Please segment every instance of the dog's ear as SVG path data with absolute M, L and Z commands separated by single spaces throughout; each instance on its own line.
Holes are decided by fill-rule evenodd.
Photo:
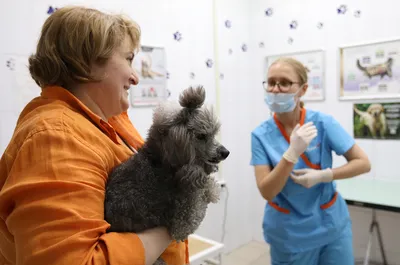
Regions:
M 366 111 L 367 113 L 372 114 L 373 109 L 373 105 L 369 105 Z
M 169 164 L 174 166 L 188 164 L 192 163 L 195 158 L 195 152 L 191 143 L 192 139 L 188 137 L 187 128 L 182 125 L 176 125 L 168 128 L 166 132 L 168 136 L 167 141 L 163 141 L 162 148 L 163 156 L 167 159 Z

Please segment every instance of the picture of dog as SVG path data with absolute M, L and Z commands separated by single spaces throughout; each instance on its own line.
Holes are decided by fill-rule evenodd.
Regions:
M 387 124 L 383 106 L 380 104 L 374 103 L 376 104 L 372 104 L 368 107 L 367 111 L 361 111 L 354 106 L 354 110 L 360 117 L 360 122 L 366 126 L 373 137 L 373 138 L 377 138 L 378 135 L 381 138 L 385 138 L 385 135 L 387 131 Z
M 151 69 L 152 63 L 151 57 L 149 56 L 148 55 L 146 59 L 144 56 L 141 60 L 141 75 L 143 78 L 147 78 L 154 79 L 154 77 L 159 76 L 164 76 L 164 75 L 155 71 Z
M 381 79 L 386 75 L 391 78 L 392 76 L 392 70 L 393 60 L 392 58 L 388 58 L 388 60 L 384 63 L 374 65 L 366 67 L 362 66 L 359 59 L 357 59 L 357 68 L 363 72 L 370 79 L 375 76 L 379 76 L 382 78 Z
M 153 122 L 149 130 L 147 139 L 143 147 L 129 159 L 113 169 L 109 176 L 106 188 L 105 205 L 105 219 L 111 226 L 108 232 L 139 232 L 156 227 L 166 227 L 175 241 L 182 241 L 197 230 L 206 214 L 208 204 L 218 202 L 219 198 L 220 188 L 212 174 L 218 170 L 218 164 L 227 158 L 230 152 L 220 143 L 215 138 L 221 126 L 211 110 L 203 106 L 205 99 L 205 90 L 202 86 L 195 88 L 191 87 L 183 91 L 178 99 L 180 104 L 164 103 L 158 106 L 153 112 Z M 155 264 L 159 265 L 166 264 L 160 257 Z

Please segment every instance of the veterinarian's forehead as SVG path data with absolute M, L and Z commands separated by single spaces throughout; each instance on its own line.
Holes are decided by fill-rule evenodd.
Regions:
M 284 78 L 293 81 L 297 81 L 296 77 L 298 76 L 293 68 L 293 67 L 288 64 L 284 63 L 276 63 L 270 67 L 267 73 L 267 79 L 279 79 Z

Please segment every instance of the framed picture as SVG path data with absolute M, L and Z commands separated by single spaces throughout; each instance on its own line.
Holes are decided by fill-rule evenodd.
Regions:
M 302 101 L 321 101 L 325 99 L 325 69 L 324 71 L 325 52 L 322 50 L 312 50 L 300 52 L 283 54 L 275 55 L 271 55 L 266 57 L 266 67 L 265 72 L 266 74 L 270 65 L 276 60 L 281 57 L 291 57 L 299 61 L 306 67 L 308 75 L 308 88 L 306 94 L 302 97 Z
M 359 103 L 353 105 L 353 119 L 354 137 L 361 139 L 393 139 L 400 140 L 400 102 L 394 103 L 389 103 L 375 102 L 373 103 Z
M 400 98 L 400 39 L 370 43 L 345 46 L 339 48 L 339 75 L 340 81 L 339 100 L 383 99 Z
M 139 75 L 139 84 L 134 86 L 130 90 L 131 105 L 135 107 L 144 106 L 154 106 L 167 98 L 167 91 L 166 87 L 167 83 L 166 58 L 165 49 L 160 47 L 141 46 L 140 50 L 135 57 L 133 66 Z

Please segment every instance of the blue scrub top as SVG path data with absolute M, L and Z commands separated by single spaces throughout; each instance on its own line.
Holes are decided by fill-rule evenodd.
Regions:
M 290 177 L 283 189 L 271 202 L 266 204 L 264 214 L 263 224 L 264 238 L 270 244 L 284 252 L 297 252 L 306 251 L 323 246 L 335 240 L 347 226 L 351 224 L 350 218 L 346 202 L 336 191 L 336 185 L 334 181 L 329 183 L 320 183 L 310 188 L 306 188 L 294 182 Z M 294 169 L 317 167 L 324 169 L 332 167 L 332 150 L 338 155 L 343 155 L 354 145 L 355 141 L 332 116 L 303 108 L 301 112 L 301 124 L 312 121 L 318 130 L 318 136 L 311 142 L 303 156 L 294 167 Z M 279 122 L 270 118 L 251 132 L 251 146 L 252 150 L 251 165 L 268 165 L 272 168 L 276 166 L 289 146 L 289 143 L 279 128 Z

